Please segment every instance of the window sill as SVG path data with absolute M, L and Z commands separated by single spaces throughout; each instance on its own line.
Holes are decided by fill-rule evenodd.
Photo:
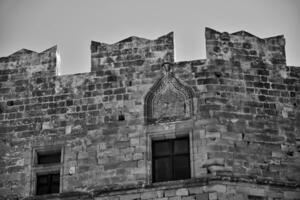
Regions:
M 51 194 L 37 195 L 28 197 L 23 200 L 40 200 L 51 199 L 55 200 L 65 198 L 74 197 L 78 198 L 79 197 L 91 197 L 91 194 L 87 192 L 83 192 L 73 191 L 74 192 L 69 192 L 55 193 Z
M 170 181 L 158 182 L 151 183 L 146 185 L 146 187 L 181 187 L 186 186 L 199 185 L 199 181 L 201 183 L 203 183 L 203 185 L 207 184 L 208 180 L 207 176 L 202 178 L 193 178 L 181 180 L 174 180 Z
M 36 195 L 32 196 L 28 198 L 25 199 L 27 200 L 35 200 L 50 199 L 54 199 L 59 197 L 60 195 L 60 193 L 52 193 L 54 194 L 50 194 Z

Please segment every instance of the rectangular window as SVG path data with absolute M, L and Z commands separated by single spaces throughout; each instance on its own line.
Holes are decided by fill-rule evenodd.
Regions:
M 176 180 L 186 179 L 190 178 L 190 164 L 189 137 L 182 137 L 184 138 L 179 138 L 167 140 L 156 141 L 152 141 L 152 158 L 153 182 L 158 182 Z
M 61 180 L 60 176 L 62 167 L 62 156 L 63 152 L 61 147 L 56 146 L 50 146 L 46 147 L 41 147 L 34 149 L 34 156 L 33 169 L 32 167 L 33 173 L 34 183 L 32 186 L 32 194 L 37 195 L 41 195 L 59 193 L 61 185 L 60 180 Z
M 43 175 L 37 175 L 36 184 L 36 194 L 39 195 L 48 194 L 59 193 L 60 176 L 59 172 L 55 173 L 51 173 Z

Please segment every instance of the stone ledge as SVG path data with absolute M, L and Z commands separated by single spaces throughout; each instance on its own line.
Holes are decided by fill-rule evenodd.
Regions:
M 91 193 L 87 192 L 62 192 L 64 193 L 54 194 L 42 195 L 36 196 L 32 196 L 24 198 L 23 200 L 35 200 L 52 199 L 75 199 L 72 197 L 76 197 L 76 199 L 80 200 L 84 200 L 93 199 L 93 197 Z
M 208 177 L 197 178 L 185 180 L 173 181 L 164 182 L 145 185 L 141 183 L 136 185 L 118 186 L 114 186 L 108 187 L 101 189 L 95 189 L 93 192 L 93 196 L 98 197 L 96 196 L 101 196 L 108 193 L 113 193 L 113 195 L 117 195 L 123 193 L 132 193 L 143 192 L 147 190 L 168 189 L 173 189 L 185 187 L 201 186 L 205 186 L 218 183 L 218 181 L 222 181 L 222 184 L 226 184 L 231 182 L 236 183 L 245 183 L 261 185 L 265 185 L 277 187 L 282 187 L 292 189 L 300 188 L 300 182 L 286 182 L 277 180 L 273 180 L 260 177 L 254 178 L 245 177 L 223 176 L 206 176 Z

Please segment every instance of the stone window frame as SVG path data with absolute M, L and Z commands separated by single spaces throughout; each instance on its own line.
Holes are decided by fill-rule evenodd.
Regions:
M 190 139 L 189 140 L 189 135 L 183 135 L 182 137 L 178 137 L 170 139 L 156 140 L 152 140 L 152 179 L 153 183 L 180 180 L 186 180 L 191 178 L 190 157 L 190 151 L 189 147 L 190 147 L 189 143 Z M 162 159 L 169 161 L 167 171 L 171 172 L 170 177 L 166 176 L 166 174 L 160 174 L 164 176 L 159 176 L 156 180 L 155 177 L 157 173 L 158 175 L 160 171 L 159 169 L 155 169 L 155 162 Z M 161 144 L 168 149 L 168 153 L 164 155 L 156 155 L 155 152 L 155 145 L 160 143 Z M 183 152 L 176 152 L 175 150 L 176 142 L 180 142 L 181 141 L 186 141 L 186 147 L 188 147 L 187 151 Z M 185 164 L 184 165 L 185 167 L 181 169 L 181 173 L 177 173 L 175 171 L 176 167 L 175 163 L 177 158 L 186 159 L 188 159 L 183 162 L 185 163 L 180 162 L 180 164 Z M 183 174 L 186 174 L 181 178 L 178 177 Z
M 64 159 L 64 155 L 65 149 L 63 145 L 48 145 L 46 146 L 36 146 L 32 148 L 31 156 L 32 154 L 31 163 L 31 175 L 30 180 L 31 178 L 30 185 L 30 195 L 33 196 L 37 196 L 36 192 L 37 176 L 38 175 L 44 175 L 52 173 L 57 173 L 58 171 L 60 175 L 59 188 L 59 193 L 61 193 L 63 188 L 63 172 L 64 166 L 63 168 Z M 61 153 L 61 158 L 60 163 L 40 164 L 37 163 L 38 153 L 43 152 L 43 153 L 48 152 L 54 152 L 56 151 L 60 151 Z M 54 195 L 52 194 L 43 194 L 46 195 Z M 44 196 L 42 195 L 37 195 L 40 196 Z
M 172 182 L 181 181 L 179 180 L 174 180 L 162 182 L 153 182 L 152 177 L 153 179 L 152 160 L 152 141 L 155 140 L 165 140 L 178 138 L 187 136 L 189 137 L 190 169 L 190 179 L 185 179 L 188 180 L 195 178 L 195 160 L 194 158 L 195 154 L 194 149 L 194 145 L 193 124 L 193 120 L 188 120 L 186 121 L 176 122 L 172 122 L 147 126 L 146 131 L 146 172 L 147 174 L 146 179 L 146 183 L 147 185 L 156 184 L 163 184 L 168 182 Z

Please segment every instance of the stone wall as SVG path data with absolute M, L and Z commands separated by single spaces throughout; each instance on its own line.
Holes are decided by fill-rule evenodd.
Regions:
M 300 68 L 285 65 L 284 38 L 280 36 L 264 39 L 259 38 L 243 31 L 231 34 L 219 32 L 206 28 L 207 60 L 199 60 L 174 63 L 173 33 L 170 33 L 155 40 L 132 37 L 111 45 L 95 42 L 91 43 L 91 58 L 92 64 L 90 73 L 55 76 L 56 48 L 52 48 L 40 54 L 25 50 L 1 59 L 0 68 L 0 135 L 0 197 L 13 199 L 26 197 L 34 199 L 35 171 L 33 164 L 35 149 L 52 146 L 63 147 L 63 159 L 61 173 L 61 194 L 46 197 L 58 199 L 232 199 L 299 199 L 300 169 Z M 191 144 L 191 180 L 154 183 L 151 180 L 151 139 L 156 138 L 172 138 L 184 134 L 189 135 Z M 170 101 L 171 108 L 164 107 Z

